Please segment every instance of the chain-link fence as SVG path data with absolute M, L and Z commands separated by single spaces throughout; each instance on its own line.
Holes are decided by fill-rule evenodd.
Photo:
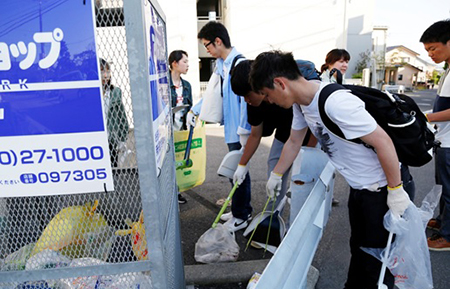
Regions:
M 95 0 L 95 7 L 97 56 L 99 57 L 104 113 L 115 189 L 105 187 L 104 191 L 92 193 L 12 198 L 0 198 L 0 288 L 170 288 L 182 288 L 184 284 L 174 170 L 173 142 L 170 122 L 165 124 L 167 132 L 167 149 L 162 154 L 162 162 L 158 165 L 154 152 L 155 142 L 152 121 L 151 92 L 149 88 L 149 64 L 146 37 L 146 15 L 151 15 L 163 27 L 164 37 L 157 39 L 160 47 L 166 47 L 164 16 L 156 1 L 139 0 Z M 159 64 L 157 74 L 159 91 L 166 91 L 167 82 L 161 81 L 168 72 Z M 54 0 L 46 4 L 58 5 L 66 1 Z M 86 3 L 90 0 L 75 0 Z

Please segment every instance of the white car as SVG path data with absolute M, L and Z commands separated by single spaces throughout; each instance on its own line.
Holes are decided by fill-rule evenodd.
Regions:
M 405 87 L 402 85 L 384 85 L 382 89 L 382 91 L 387 91 L 391 93 L 405 94 Z

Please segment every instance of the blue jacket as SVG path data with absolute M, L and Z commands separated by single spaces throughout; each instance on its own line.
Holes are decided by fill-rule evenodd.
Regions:
M 250 134 L 251 127 L 247 121 L 247 106 L 243 97 L 235 94 L 231 89 L 230 76 L 229 71 L 234 58 L 240 53 L 233 47 L 232 50 L 225 60 L 219 58 L 216 62 L 216 67 L 214 72 L 220 75 L 223 79 L 223 118 L 221 123 L 224 127 L 225 143 L 234 143 L 239 142 L 239 135 L 244 134 Z M 202 100 L 191 109 L 198 116 L 201 110 Z

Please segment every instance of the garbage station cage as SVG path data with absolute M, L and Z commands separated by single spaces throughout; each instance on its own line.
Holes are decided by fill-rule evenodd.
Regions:
M 113 172 L 115 189 L 92 193 L 49 196 L 9 198 L 0 198 L 0 288 L 19 288 L 20 284 L 46 284 L 50 288 L 61 283 L 70 284 L 77 288 L 74 284 L 92 284 L 84 288 L 93 288 L 101 283 L 97 276 L 103 276 L 102 282 L 118 284 L 116 288 L 132 288 L 125 284 L 137 284 L 144 278 L 150 279 L 153 288 L 183 288 L 185 283 L 181 247 L 178 209 L 175 178 L 173 136 L 170 121 L 165 125 L 168 132 L 167 147 L 163 162 L 158 166 L 154 150 L 155 144 L 152 114 L 148 49 L 145 17 L 147 10 L 152 9 L 151 15 L 165 28 L 165 16 L 156 0 L 103 0 L 95 2 L 97 55 L 109 62 L 113 85 L 121 89 L 129 130 L 126 142 L 121 145 Z M 131 235 L 117 236 L 115 231 L 129 229 L 132 224 L 137 229 L 141 212 L 143 212 L 145 235 L 148 247 L 134 248 L 131 243 L 141 244 L 143 236 L 131 231 Z M 50 238 L 45 241 L 52 243 L 52 238 L 66 239 L 65 247 L 51 252 L 42 249 L 43 234 Z M 71 216 L 62 225 L 50 227 L 49 223 L 57 216 L 69 211 L 64 217 Z M 67 265 L 73 260 L 79 260 L 79 267 Z M 165 31 L 163 42 L 158 44 L 167 49 Z M 77 236 L 71 235 L 78 227 Z M 169 74 L 167 65 L 165 78 Z M 144 250 L 148 249 L 147 257 Z M 94 259 L 81 259 L 87 257 Z

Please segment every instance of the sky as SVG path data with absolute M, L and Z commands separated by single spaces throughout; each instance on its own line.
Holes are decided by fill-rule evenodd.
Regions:
M 433 23 L 444 19 L 450 18 L 450 0 L 375 0 L 374 26 L 388 26 L 387 46 L 402 45 L 420 54 L 419 57 L 433 64 L 433 62 L 428 56 L 422 44 L 419 40 L 423 32 Z

